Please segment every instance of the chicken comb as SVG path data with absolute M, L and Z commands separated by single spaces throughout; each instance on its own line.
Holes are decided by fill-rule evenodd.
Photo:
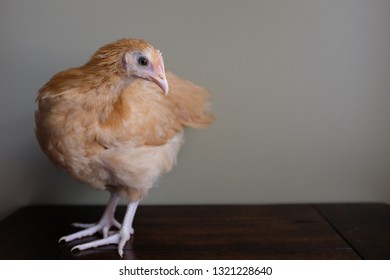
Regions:
M 163 69 L 164 71 L 164 61 L 163 56 L 161 51 L 157 49 L 157 53 L 158 53 L 159 60 L 161 60 L 161 66 Z

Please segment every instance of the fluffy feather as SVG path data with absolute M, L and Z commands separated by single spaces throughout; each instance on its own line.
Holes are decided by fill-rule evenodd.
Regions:
M 123 55 L 131 50 L 147 50 L 153 48 L 143 41 L 124 39 L 108 45 L 98 50 L 88 63 L 78 68 L 73 68 L 59 73 L 40 89 L 37 100 L 39 108 L 36 112 L 36 135 L 41 148 L 55 165 L 65 170 L 77 179 L 99 189 L 119 189 L 130 201 L 142 198 L 160 175 L 170 170 L 175 162 L 177 153 L 182 143 L 183 128 L 187 126 L 196 127 L 205 127 L 211 123 L 213 118 L 208 105 L 210 95 L 208 91 L 176 76 L 169 72 L 167 78 L 170 89 L 168 96 L 162 95 L 160 88 L 150 81 L 138 78 L 127 81 L 123 64 Z M 155 54 L 161 56 L 158 50 Z

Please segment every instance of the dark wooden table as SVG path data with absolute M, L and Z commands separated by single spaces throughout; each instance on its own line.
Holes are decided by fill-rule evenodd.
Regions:
M 124 259 L 131 259 L 390 259 L 390 206 L 386 204 L 323 204 L 239 206 L 139 206 L 134 223 L 135 234 L 125 246 Z M 0 259 L 119 259 L 115 245 L 110 245 L 100 248 L 71 253 L 70 248 L 81 242 L 80 240 L 65 244 L 58 244 L 59 238 L 76 230 L 70 226 L 70 222 L 96 222 L 105 208 L 101 206 L 30 206 L 21 209 L 9 217 L 0 222 Z M 116 217 L 120 220 L 124 216 L 125 206 L 119 206 Z M 83 239 L 84 242 L 99 238 L 99 235 Z

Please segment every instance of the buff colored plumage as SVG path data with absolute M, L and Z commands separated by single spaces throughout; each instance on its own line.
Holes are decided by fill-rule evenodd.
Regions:
M 209 108 L 210 95 L 208 91 L 180 78 L 169 72 L 165 73 L 164 64 L 161 53 L 143 40 L 131 39 L 122 39 L 101 47 L 85 65 L 58 73 L 40 89 L 37 99 L 38 107 L 35 115 L 36 123 L 36 136 L 43 151 L 56 166 L 66 171 L 75 178 L 98 189 L 110 191 L 111 196 L 105 212 L 98 224 L 74 224 L 85 229 L 60 239 L 67 242 L 99 232 L 103 233 L 103 239 L 73 247 L 81 250 L 113 243 L 118 245 L 118 252 L 122 257 L 123 247 L 133 232 L 132 222 L 138 203 L 147 193 L 161 174 L 170 171 L 176 161 L 177 154 L 183 142 L 183 130 L 186 126 L 198 128 L 206 127 L 214 120 Z M 125 196 L 129 202 L 128 209 L 121 226 L 113 217 L 120 195 Z M 108 234 L 109 229 L 114 226 L 118 228 L 118 232 L 112 235 Z

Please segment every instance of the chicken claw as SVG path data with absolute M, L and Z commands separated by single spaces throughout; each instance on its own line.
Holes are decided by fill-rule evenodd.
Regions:
M 126 243 L 134 232 L 132 225 L 136 210 L 138 206 L 139 201 L 134 201 L 136 202 L 129 203 L 127 209 L 122 225 L 122 226 L 113 218 L 108 220 L 109 223 L 104 224 L 100 221 L 105 221 L 104 217 L 112 217 L 105 215 L 107 210 L 98 224 L 94 225 L 85 224 L 81 224 L 81 227 L 88 227 L 88 228 L 70 235 L 62 237 L 59 242 L 64 241 L 68 242 L 77 239 L 87 236 L 93 235 L 93 234 L 102 230 L 103 232 L 103 239 L 101 239 L 82 244 L 76 246 L 71 249 L 72 251 L 77 250 L 83 250 L 102 246 L 112 244 L 118 244 L 118 252 L 121 257 L 123 256 L 123 249 Z M 115 226 L 120 229 L 119 232 L 109 235 L 108 231 L 111 226 Z M 111 202 L 110 198 L 110 202 L 106 210 L 110 208 Z M 115 223 L 119 224 L 119 228 L 116 224 Z
M 102 233 L 104 238 L 108 237 L 109 233 L 109 229 L 114 226 L 119 229 L 121 228 L 121 224 L 114 218 L 115 210 L 119 201 L 120 196 L 116 193 L 111 193 L 109 201 L 102 217 L 97 224 L 93 224 L 73 223 L 72 225 L 80 228 L 84 228 L 84 230 L 65 236 L 60 238 L 59 242 L 63 241 L 68 242 L 84 237 L 90 236 L 98 232 Z
M 124 246 L 134 232 L 135 231 L 131 228 L 130 234 L 126 234 L 125 232 L 121 231 L 114 234 L 108 237 L 98 240 L 93 241 L 75 246 L 71 249 L 71 251 L 78 250 L 84 250 L 88 249 L 102 246 L 112 244 L 118 244 L 118 252 L 121 257 L 123 257 L 123 250 Z

